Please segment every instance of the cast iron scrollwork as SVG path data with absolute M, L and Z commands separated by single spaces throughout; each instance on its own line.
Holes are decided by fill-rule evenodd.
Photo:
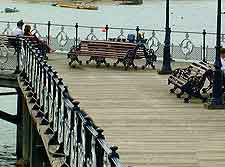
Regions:
M 37 28 L 37 24 L 35 24 L 34 23 L 33 28 L 31 32 L 33 34 L 35 34 L 35 36 L 40 37 L 42 37 L 38 29 Z
M 10 27 L 10 23 L 7 23 L 7 26 L 2 33 L 4 35 L 11 35 L 12 29 Z
M 153 49 L 155 53 L 159 48 L 160 44 L 160 42 L 159 40 L 156 36 L 156 34 L 154 30 L 153 29 L 152 36 L 147 40 L 147 44 L 149 48 L 149 49 Z
M 88 40 L 98 40 L 98 39 L 94 33 L 94 29 L 95 28 L 91 27 L 90 32 L 85 39 Z
M 8 60 L 9 52 L 8 48 L 2 43 L 1 42 L 0 40 L 0 65 L 1 65 L 5 64 Z
M 69 38 L 67 34 L 64 30 L 64 26 L 61 26 L 61 30 L 57 35 L 56 37 L 57 41 L 57 42 L 61 48 L 61 50 L 64 46 L 65 47 L 69 40 Z
M 186 32 L 185 39 L 181 42 L 180 47 L 182 52 L 185 56 L 186 57 L 192 53 L 194 46 L 194 45 L 190 39 L 189 38 L 189 34 L 187 33 Z
M 119 39 L 126 39 L 125 35 L 124 37 L 124 31 L 122 27 L 120 30 L 120 35 L 116 38 Z

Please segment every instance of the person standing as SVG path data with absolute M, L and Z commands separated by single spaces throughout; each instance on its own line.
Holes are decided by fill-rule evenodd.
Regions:
M 19 37 L 23 36 L 23 27 L 24 23 L 23 20 L 21 20 L 17 22 L 17 26 L 11 33 L 11 35 L 14 37 L 10 37 L 8 38 L 10 45 L 12 45 L 15 49 L 15 53 L 13 54 L 19 53 L 21 50 L 21 43 L 18 39 L 17 41 L 17 37 Z
M 220 51 L 221 65 L 221 69 L 223 73 L 223 84 L 225 90 L 225 49 L 223 48 L 222 47 Z
M 23 34 L 23 27 L 24 23 L 23 20 L 21 20 L 17 22 L 17 27 L 13 30 L 11 35 L 14 36 L 23 36 L 24 32 Z

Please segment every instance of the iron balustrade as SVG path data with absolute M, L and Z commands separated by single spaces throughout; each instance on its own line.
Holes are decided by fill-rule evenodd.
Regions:
M 11 71 L 15 73 L 18 73 L 21 69 L 22 68 L 24 51 L 21 46 L 22 46 L 22 42 L 20 38 L 14 36 L 4 35 L 0 35 L 0 71 Z
M 78 166 L 97 167 L 123 167 L 123 165 L 120 161 L 117 151 L 118 147 L 109 145 L 106 141 L 102 129 L 96 126 L 91 118 L 83 111 L 79 108 L 79 102 L 72 98 L 68 91 L 68 87 L 63 83 L 63 79 L 58 77 L 57 72 L 50 66 L 47 63 L 44 59 L 41 51 L 37 47 L 37 46 L 27 39 L 23 40 L 26 61 L 25 59 L 23 70 L 21 73 L 21 77 L 24 81 L 25 86 L 28 87 L 25 89 L 31 93 L 27 94 L 31 98 L 30 102 L 35 103 L 32 109 L 36 111 L 35 117 L 42 119 L 40 124 L 49 126 L 45 133 L 52 136 L 51 137 L 48 144 L 50 149 L 50 145 L 57 145 L 57 150 L 47 150 L 55 157 L 65 158 L 63 166 L 80 167 Z
M 118 40 L 122 41 L 126 39 L 128 34 L 131 33 L 136 36 L 136 41 L 139 41 L 138 32 L 144 32 L 146 41 L 149 48 L 153 49 L 158 57 L 162 57 L 164 44 L 163 45 L 165 30 L 149 29 L 138 26 L 134 26 L 133 28 L 121 27 L 110 27 L 109 25 L 99 26 L 90 26 L 80 25 L 77 23 L 73 25 L 54 24 L 49 21 L 46 23 L 36 23 L 28 22 L 25 24 L 30 24 L 32 27 L 32 33 L 34 33 L 41 38 L 45 39 L 49 45 L 55 49 L 62 51 L 68 52 L 72 46 L 78 46 L 80 41 L 85 39 L 96 40 Z M 207 32 L 208 31 L 204 30 L 200 32 L 171 31 L 171 55 L 173 59 L 193 60 L 214 61 L 215 51 L 215 43 L 216 33 Z M 16 22 L 0 21 L 0 32 L 6 35 L 10 35 L 12 28 L 16 26 Z M 221 41 L 224 46 L 225 44 L 225 36 L 223 33 L 222 35 Z

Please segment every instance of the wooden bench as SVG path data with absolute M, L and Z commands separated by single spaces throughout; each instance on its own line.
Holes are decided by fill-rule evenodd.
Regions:
M 173 71 L 172 75 L 169 76 L 168 80 L 168 84 L 173 84 L 174 86 L 170 91 L 171 93 L 175 93 L 175 92 L 178 88 L 181 92 L 177 93 L 177 97 L 180 98 L 184 93 L 188 93 L 188 97 L 184 98 L 184 103 L 188 103 L 192 97 L 196 97 L 201 99 L 204 103 L 207 99 L 207 96 L 202 95 L 207 92 L 212 88 L 213 78 L 213 70 L 211 66 L 210 65 L 203 62 L 198 62 L 200 63 L 195 63 L 189 64 L 191 65 L 186 68 L 180 69 L 180 68 Z M 209 82 L 207 87 L 204 87 L 207 80 Z
M 114 67 L 121 63 L 124 65 L 125 69 L 127 69 L 130 67 L 137 69 L 137 67 L 134 63 L 135 58 L 136 59 L 144 59 L 147 61 L 146 62 L 142 67 L 144 70 L 147 66 L 151 66 L 154 70 L 155 66 L 153 63 L 156 61 L 156 57 L 153 50 L 150 50 L 146 48 L 144 44 L 137 44 L 125 42 L 102 41 L 84 40 L 86 41 L 81 41 L 78 48 L 77 48 L 73 46 L 68 54 L 68 58 L 71 60 L 69 64 L 71 67 L 74 62 L 78 62 L 81 66 L 82 62 L 82 61 L 78 58 L 82 56 L 91 57 L 86 62 L 88 65 L 91 61 L 95 61 L 97 66 L 104 64 L 109 68 L 110 64 L 106 62 L 106 58 L 116 59 L 117 60 L 113 65 Z

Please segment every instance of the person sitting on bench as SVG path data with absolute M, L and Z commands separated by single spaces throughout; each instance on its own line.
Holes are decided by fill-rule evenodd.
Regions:
M 51 53 L 55 51 L 56 50 L 51 49 L 49 45 L 47 45 L 46 41 L 43 40 L 38 38 L 36 35 L 31 33 L 31 26 L 29 25 L 25 25 L 24 32 L 24 36 L 26 37 L 30 37 L 32 41 L 37 42 L 43 47 L 45 48 L 43 49 L 47 52 L 45 53 Z

